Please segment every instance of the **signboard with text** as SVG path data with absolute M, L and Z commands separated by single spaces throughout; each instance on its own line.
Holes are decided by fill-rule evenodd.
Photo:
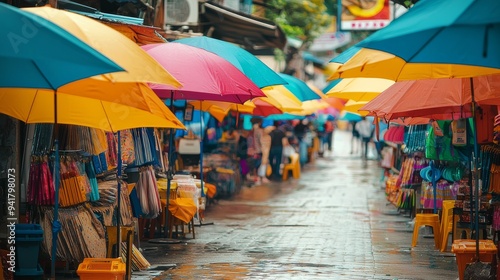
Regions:
M 338 9 L 339 13 L 338 18 L 338 29 L 342 31 L 365 30 L 378 30 L 388 25 L 392 19 L 390 0 L 338 0 Z

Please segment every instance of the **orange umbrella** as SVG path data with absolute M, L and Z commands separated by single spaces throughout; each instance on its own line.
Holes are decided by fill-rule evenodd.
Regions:
M 361 108 L 360 111 L 367 111 L 371 114 L 388 119 L 393 119 L 403 117 L 426 117 L 434 119 L 457 119 L 471 116 L 471 102 L 472 104 L 471 81 L 468 77 L 459 79 L 435 79 L 398 82 L 383 92 L 378 96 Z M 500 75 L 491 75 L 472 78 L 472 83 L 474 87 L 474 99 L 480 105 L 500 105 Z

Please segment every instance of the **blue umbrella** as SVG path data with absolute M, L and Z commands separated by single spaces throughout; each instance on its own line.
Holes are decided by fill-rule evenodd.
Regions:
M 385 78 L 393 80 L 409 80 L 429 78 L 469 77 L 500 73 L 500 53 L 498 49 L 500 42 L 500 1 L 480 0 L 442 0 L 438 1 L 430 0 L 421 0 L 400 17 L 395 20 L 389 25 L 363 40 L 330 61 L 340 65 L 336 73 L 330 78 L 367 77 Z
M 0 33 L 1 42 L 0 47 L 0 87 L 56 89 L 68 83 L 96 75 L 113 72 L 122 71 L 123 69 L 101 54 L 57 25 L 31 13 L 25 12 L 20 9 L 0 2 L 0 24 L 1 28 Z
M 305 101 L 319 99 L 322 98 L 317 94 L 303 81 L 297 78 L 287 74 L 279 73 L 279 76 L 283 78 L 287 83 L 287 84 L 283 85 L 289 90 L 301 101 Z
M 288 83 L 274 71 L 265 64 L 262 61 L 246 50 L 231 43 L 204 36 L 194 37 L 176 40 L 176 42 L 200 48 L 214 53 L 228 61 L 240 70 L 260 88 L 275 85 L 284 84 Z

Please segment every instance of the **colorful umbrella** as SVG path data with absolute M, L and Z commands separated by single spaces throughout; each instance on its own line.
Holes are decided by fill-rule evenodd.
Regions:
M 365 111 L 359 111 L 362 107 L 368 103 L 368 101 L 360 101 L 348 100 L 343 109 L 345 111 L 347 111 L 353 113 L 358 114 L 361 116 L 366 116 L 368 113 Z
M 440 1 L 426 0 L 421 0 L 399 18 L 394 21 L 387 27 L 375 33 L 359 43 L 341 57 L 335 58 L 331 62 L 339 63 L 337 71 L 331 78 L 344 77 L 375 77 L 392 79 L 396 81 L 435 78 L 468 78 L 496 74 L 500 74 L 500 54 L 498 47 L 500 40 L 500 2 L 484 0 L 465 0 L 461 1 L 445 0 Z M 479 199 L 475 199 L 475 231 L 479 231 Z M 479 146 L 474 140 L 473 168 L 478 167 Z M 474 188 L 475 196 L 479 197 L 479 183 L 478 172 L 474 172 Z M 475 89 L 471 85 L 471 114 L 475 115 Z M 479 259 L 479 238 L 476 234 L 476 258 Z M 367 48 L 361 56 L 356 55 L 362 48 Z M 434 197 L 436 197 L 436 188 L 434 184 Z M 476 131 L 475 123 L 472 131 Z
M 336 84 L 325 93 L 328 97 L 335 97 L 343 99 L 358 101 L 370 101 L 380 93 L 388 88 L 395 83 L 394 81 L 385 79 L 371 78 L 349 78 L 345 79 L 341 79 L 335 80 Z
M 258 97 L 266 97 L 261 89 L 239 70 L 229 62 L 215 54 L 202 49 L 178 43 L 166 43 L 164 44 L 154 44 L 142 46 L 143 49 L 154 58 L 179 80 L 183 85 L 183 89 L 176 89 L 167 85 L 152 84 L 151 87 L 160 98 L 170 98 L 173 103 L 173 99 L 222 101 L 242 104 L 251 99 Z M 200 179 L 203 183 L 203 158 L 200 158 Z M 173 132 L 171 132 L 169 141 L 171 150 L 173 146 Z M 200 143 L 200 156 L 203 156 L 203 140 Z M 167 184 L 167 195 L 170 191 L 170 178 Z M 170 164 L 168 172 L 172 172 L 172 167 Z M 165 224 L 166 230 L 168 227 L 168 220 Z M 204 122 L 200 119 L 200 126 Z M 173 149 L 168 154 L 172 155 Z M 201 132 L 204 129 L 200 127 Z
M 340 113 L 340 117 L 339 120 L 347 121 L 351 122 L 355 122 L 360 121 L 362 120 L 362 116 L 359 114 L 347 111 L 343 111 Z
M 169 85 L 151 84 L 151 87 L 159 97 L 165 99 L 173 97 L 173 99 L 200 100 L 207 100 L 231 102 L 243 104 L 247 100 L 257 97 L 264 97 L 265 95 L 260 88 L 253 83 L 248 77 L 226 60 L 210 52 L 194 47 L 178 43 L 164 43 L 160 44 L 143 45 L 142 48 L 180 81 L 183 85 L 182 89 L 177 89 Z
M 92 47 L 122 67 L 127 72 L 108 74 L 100 79 L 116 82 L 150 82 L 162 84 L 168 84 L 179 88 L 182 85 L 156 61 L 136 44 L 121 33 L 91 18 L 74 13 L 52 8 L 45 6 L 46 7 L 26 8 L 22 10 L 35 14 L 48 20 L 56 24 Z
M 305 118 L 305 116 L 301 115 L 296 115 L 288 113 L 285 113 L 281 114 L 276 114 L 270 115 L 264 118 L 264 120 L 271 121 L 275 121 L 296 120 L 301 120 Z
M 374 115 L 387 119 L 391 119 L 403 117 L 424 117 L 439 120 L 446 120 L 470 117 L 472 114 L 471 109 L 472 107 L 471 80 L 467 78 L 459 79 L 435 79 L 398 82 L 390 87 L 360 109 Z M 478 104 L 493 105 L 500 105 L 500 75 L 492 75 L 472 78 L 475 96 L 475 100 Z
M 305 101 L 319 99 L 322 98 L 317 94 L 303 81 L 295 77 L 286 74 L 280 73 L 279 75 L 288 83 L 283 86 L 285 87 L 291 92 L 301 101 Z
M 241 71 L 260 88 L 276 85 L 284 84 L 288 83 L 286 81 L 254 55 L 242 48 L 228 42 L 204 36 L 197 37 L 194 37 L 176 40 L 175 42 L 184 44 L 203 49 L 214 53 L 228 61 Z
M 396 80 L 405 80 L 435 78 L 459 78 L 500 73 L 500 54 L 497 47 L 500 43 L 500 2 L 485 0 L 465 0 L 461 1 L 447 0 L 436 1 L 430 0 L 421 0 L 404 14 L 385 27 L 331 60 L 338 69 L 329 79 L 364 77 L 375 77 Z
M 143 85 L 141 100 L 137 94 L 130 92 L 131 98 L 137 101 L 137 107 L 130 105 L 125 105 L 119 102 L 113 102 L 113 98 L 118 101 L 123 92 L 116 91 L 112 98 L 102 99 L 96 97 L 58 93 L 57 104 L 57 123 L 86 126 L 115 132 L 120 130 L 137 127 L 160 127 L 184 129 L 184 126 L 154 93 L 147 86 Z M 22 89 L 0 89 L 0 112 L 13 117 L 27 123 L 55 123 L 54 94 L 51 90 Z M 80 93 L 88 92 L 84 89 Z
M 3 38 L 0 47 L 0 59 L 2 67 L 0 67 L 0 87 L 16 87 L 33 88 L 56 89 L 68 83 L 92 76 L 113 72 L 124 71 L 121 67 L 80 40 L 58 26 L 40 17 L 0 2 L 0 24 L 2 28 L 0 32 L 0 38 Z
M 287 88 L 282 85 L 273 86 L 262 88 L 263 92 L 265 93 L 266 97 L 260 98 L 274 105 L 283 111 L 288 112 L 296 111 L 301 110 L 302 102 L 291 92 Z

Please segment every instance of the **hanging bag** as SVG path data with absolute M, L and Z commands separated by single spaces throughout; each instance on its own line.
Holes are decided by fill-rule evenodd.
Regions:
M 452 121 L 451 125 L 452 135 L 452 144 L 455 146 L 463 146 L 467 145 L 467 140 L 466 123 L 467 119 L 458 119 L 460 120 L 456 120 Z

